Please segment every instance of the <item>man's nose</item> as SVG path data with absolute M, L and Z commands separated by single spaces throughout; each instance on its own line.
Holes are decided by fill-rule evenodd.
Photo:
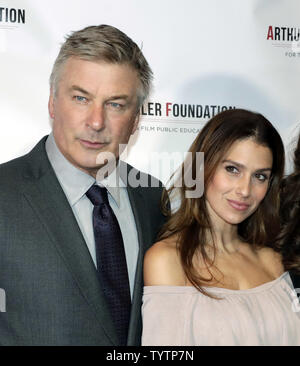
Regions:
M 98 131 L 102 129 L 105 125 L 105 111 L 103 107 L 101 106 L 93 105 L 91 108 L 87 123 L 92 129 Z

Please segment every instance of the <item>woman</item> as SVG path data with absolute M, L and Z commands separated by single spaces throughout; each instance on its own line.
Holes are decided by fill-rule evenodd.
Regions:
M 143 330 L 142 345 L 300 345 L 300 315 L 292 310 L 292 303 L 295 295 L 289 273 L 285 272 L 280 255 L 272 247 L 279 228 L 278 208 L 279 204 L 279 187 L 284 168 L 284 150 L 281 138 L 271 123 L 261 115 L 240 109 L 224 111 L 211 119 L 204 127 L 190 148 L 193 157 L 192 172 L 196 176 L 196 152 L 204 151 L 204 196 L 196 198 L 186 198 L 189 187 L 183 183 L 180 189 L 181 201 L 179 209 L 169 214 L 169 218 L 162 230 L 158 242 L 147 251 L 144 262 Z M 176 189 L 174 184 L 169 191 L 172 196 Z M 168 208 L 168 198 L 165 193 L 164 204 Z
M 290 271 L 290 275 L 293 280 L 295 287 L 300 289 L 300 136 L 299 134 L 298 142 L 294 154 L 294 172 L 282 181 L 281 194 L 281 205 L 280 209 L 281 223 L 281 229 L 278 240 L 277 249 L 282 255 L 282 261 L 285 269 Z

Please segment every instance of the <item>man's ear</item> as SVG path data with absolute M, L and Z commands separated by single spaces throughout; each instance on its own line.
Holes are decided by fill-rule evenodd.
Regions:
M 131 134 L 134 134 L 137 129 L 139 123 L 140 115 L 140 111 L 138 111 L 136 116 L 135 119 L 133 127 Z
M 52 120 L 53 118 L 54 120 L 54 93 L 52 88 L 51 87 L 50 92 L 48 104 L 48 108 L 49 114 Z

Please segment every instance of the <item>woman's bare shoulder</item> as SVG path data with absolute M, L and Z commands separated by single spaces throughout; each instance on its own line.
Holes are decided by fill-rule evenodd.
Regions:
M 180 259 L 176 244 L 176 239 L 173 237 L 157 242 L 150 247 L 147 251 L 144 258 L 144 282 L 146 286 L 161 285 L 184 285 L 184 274 L 180 263 Z

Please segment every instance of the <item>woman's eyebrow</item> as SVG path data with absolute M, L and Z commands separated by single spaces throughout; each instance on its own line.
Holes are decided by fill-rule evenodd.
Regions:
M 245 165 L 242 164 L 232 160 L 230 160 L 226 159 L 221 162 L 223 163 L 228 163 L 233 164 L 241 168 L 245 168 Z M 264 168 L 261 168 L 256 170 L 257 172 L 268 171 L 272 171 L 272 168 L 268 167 Z

